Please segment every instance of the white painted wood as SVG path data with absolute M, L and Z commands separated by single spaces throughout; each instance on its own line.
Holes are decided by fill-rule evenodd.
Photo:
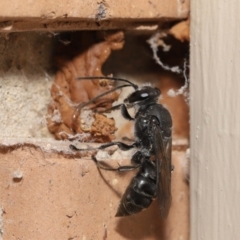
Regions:
M 230 1 L 222 0 L 191 0 L 191 73 L 190 77 L 191 83 L 190 93 L 191 99 L 191 240 L 236 240 L 240 239 L 240 0 L 234 0 Z

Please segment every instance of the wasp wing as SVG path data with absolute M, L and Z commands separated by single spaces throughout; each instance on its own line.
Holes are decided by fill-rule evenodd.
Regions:
M 152 142 L 153 151 L 155 155 L 156 166 L 157 176 L 156 180 L 157 186 L 157 195 L 159 203 L 161 215 L 165 219 L 167 218 L 171 204 L 171 169 L 172 171 L 171 158 L 172 139 L 171 137 L 165 138 L 167 137 L 164 138 L 158 121 L 151 121 L 152 123 L 150 127 L 152 129 L 150 130 L 153 137 Z

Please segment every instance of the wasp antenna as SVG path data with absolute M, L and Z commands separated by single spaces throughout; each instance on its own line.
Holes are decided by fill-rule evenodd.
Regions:
M 119 81 L 126 82 L 132 86 L 135 90 L 138 89 L 138 85 L 134 84 L 130 81 L 126 79 L 114 77 L 110 77 L 98 76 L 89 76 L 84 77 L 78 77 L 75 79 L 80 80 L 86 80 L 101 79 L 105 79 L 115 81 Z
M 118 86 L 101 94 L 94 98 L 93 98 L 89 101 L 79 105 L 78 110 L 79 112 L 80 110 L 80 109 L 84 108 L 84 107 L 100 98 L 110 93 L 122 88 L 126 87 L 130 87 L 133 85 L 127 84 L 119 86 Z

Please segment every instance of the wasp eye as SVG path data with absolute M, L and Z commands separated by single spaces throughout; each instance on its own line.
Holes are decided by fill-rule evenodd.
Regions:
M 149 96 L 149 94 L 147 93 L 142 93 L 140 96 L 143 98 L 145 98 Z

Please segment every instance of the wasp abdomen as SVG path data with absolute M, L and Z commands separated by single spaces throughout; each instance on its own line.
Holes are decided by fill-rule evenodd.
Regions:
M 157 187 L 156 184 L 156 176 L 152 174 L 154 166 L 153 162 L 150 161 L 145 159 L 145 161 L 140 168 L 139 172 L 137 174 L 132 180 L 125 192 L 120 203 L 116 216 L 126 216 L 138 213 L 139 212 L 146 208 L 148 208 L 152 201 L 156 196 Z

